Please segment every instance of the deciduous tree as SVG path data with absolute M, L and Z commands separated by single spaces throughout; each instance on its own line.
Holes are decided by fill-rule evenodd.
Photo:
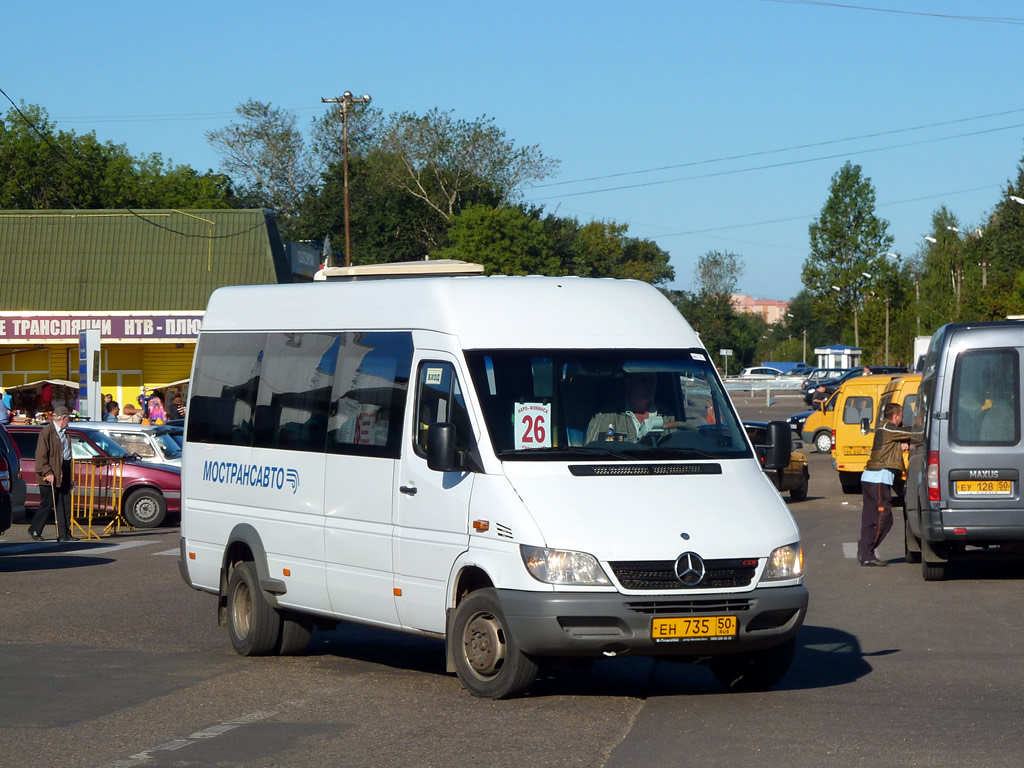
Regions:
M 888 222 L 875 216 L 875 192 L 869 178 L 865 177 L 860 166 L 847 162 L 832 178 L 828 198 L 818 218 L 809 225 L 810 254 L 804 263 L 802 273 L 804 286 L 814 295 L 818 317 L 831 320 L 841 327 L 845 318 L 853 317 L 854 345 L 859 345 L 858 316 L 870 278 L 874 273 L 892 245 L 893 239 L 887 232 Z

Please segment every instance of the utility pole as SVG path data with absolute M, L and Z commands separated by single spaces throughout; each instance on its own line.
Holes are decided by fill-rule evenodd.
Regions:
M 885 298 L 885 365 L 889 366 L 889 325 L 890 317 L 889 313 L 890 307 L 890 298 L 887 294 Z
M 344 206 L 345 246 L 345 267 L 351 266 L 350 216 L 349 195 L 348 164 L 347 116 L 349 104 L 357 103 L 369 104 L 371 100 L 370 95 L 366 94 L 359 98 L 353 96 L 350 91 L 346 91 L 340 98 L 322 98 L 320 102 L 339 104 L 341 110 L 343 129 L 343 172 Z

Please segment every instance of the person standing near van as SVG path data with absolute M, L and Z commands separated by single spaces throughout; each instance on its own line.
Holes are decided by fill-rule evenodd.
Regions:
M 43 541 L 42 532 L 51 514 L 55 513 L 58 541 L 73 541 L 70 528 L 70 495 L 72 486 L 71 455 L 70 439 L 66 432 L 70 419 L 70 412 L 65 406 L 57 406 L 52 418 L 40 432 L 36 446 L 35 465 L 40 488 L 40 504 L 29 527 L 32 540 Z
M 829 399 L 830 395 L 827 391 L 824 383 L 818 383 L 815 391 L 811 399 L 812 408 L 816 409 L 820 409 L 824 407 L 825 402 Z
M 888 562 L 878 559 L 876 551 L 893 525 L 892 504 L 891 499 L 895 473 L 904 471 L 903 454 L 903 442 L 922 443 L 924 433 L 911 431 L 901 427 L 903 410 L 898 403 L 888 403 L 883 410 L 883 422 L 876 430 L 870 455 L 861 479 L 863 502 L 861 532 L 858 548 L 858 556 L 861 566 L 887 566 Z

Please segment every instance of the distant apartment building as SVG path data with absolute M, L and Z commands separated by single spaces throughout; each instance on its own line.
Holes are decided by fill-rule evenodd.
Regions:
M 766 323 L 773 324 L 781 322 L 784 318 L 789 306 L 789 302 L 765 299 L 758 299 L 747 295 L 733 294 L 731 298 L 732 304 L 736 311 L 760 315 Z

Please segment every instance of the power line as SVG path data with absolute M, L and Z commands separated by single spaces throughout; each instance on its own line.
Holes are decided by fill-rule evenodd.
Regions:
M 659 239 L 663 238 L 707 233 L 735 229 L 794 221 L 812 219 L 816 214 L 801 215 L 769 220 L 691 230 L 652 236 Z M 882 203 L 876 204 L 878 208 L 945 197 L 999 187 L 1000 185 L 989 184 L 965 189 Z
M 594 194 L 598 193 L 658 186 L 678 182 L 718 177 L 755 171 L 772 169 L 853 156 L 909 147 L 1008 130 L 1023 128 L 1023 123 L 1006 126 L 917 141 L 815 157 L 749 167 L 669 179 L 576 192 L 566 193 L 541 197 L 533 197 L 530 201 L 539 201 Z
M 766 0 L 769 2 L 810 5 L 828 7 L 905 15 L 929 17 L 968 21 L 1014 25 L 1024 25 L 1024 19 L 1015 17 L 999 17 L 947 14 L 932 12 L 915 11 L 863 6 L 819 0 Z
M 121 123 L 142 122 L 191 121 L 232 118 L 238 116 L 236 111 L 228 112 L 190 113 L 149 114 L 141 115 L 103 116 L 74 116 L 54 117 L 54 121 L 61 121 L 78 124 L 89 123 Z M 293 112 L 311 112 L 316 108 L 306 108 L 285 108 Z
M 640 170 L 623 172 L 536 185 L 532 188 L 538 189 L 599 180 L 622 177 L 735 160 L 781 153 L 891 135 L 1003 116 L 1024 112 L 1024 108 L 1010 110 L 963 118 L 871 133 L 858 136 L 823 141 L 721 157 L 663 166 Z
M 74 170 L 83 176 L 88 176 L 79 165 L 59 146 L 51 142 L 49 137 L 40 131 L 37 127 L 22 111 L 6 92 L 0 87 L 0 92 L 11 104 L 17 113 L 28 126 L 35 133 Z M 202 235 L 182 232 L 150 220 L 128 207 L 116 210 L 123 210 L 150 225 L 185 238 L 200 238 L 210 240 L 231 238 L 246 234 L 265 225 L 265 221 L 238 232 L 221 235 L 214 235 L 210 234 Z M 73 201 L 68 200 L 72 209 L 78 210 Z

